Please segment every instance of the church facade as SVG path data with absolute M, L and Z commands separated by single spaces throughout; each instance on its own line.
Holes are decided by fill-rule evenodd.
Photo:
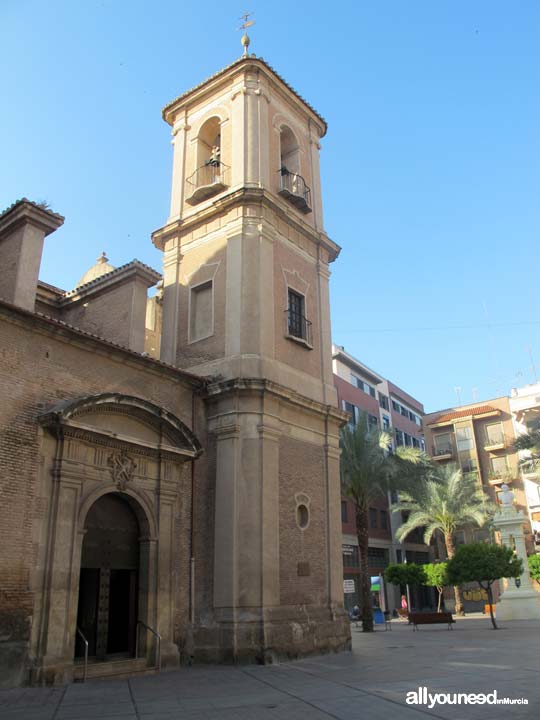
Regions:
M 183 662 L 264 662 L 350 648 L 350 625 L 343 609 L 338 428 L 343 422 L 333 386 L 328 282 L 330 265 L 340 251 L 323 230 L 318 143 L 326 131 L 325 121 L 262 59 L 246 55 L 169 104 L 162 113 L 173 132 L 173 171 L 170 216 L 151 239 L 163 253 L 163 275 L 136 260 L 114 269 L 103 255 L 73 290 L 67 292 L 38 280 L 44 239 L 64 222 L 60 214 L 23 199 L 0 215 L 0 387 L 1 394 L 0 481 L 3 541 L 0 553 L 0 680 L 3 686 L 64 683 L 81 676 L 86 648 L 94 674 L 135 672 L 149 665 L 173 666 Z M 149 299 L 148 288 L 157 285 L 158 293 Z

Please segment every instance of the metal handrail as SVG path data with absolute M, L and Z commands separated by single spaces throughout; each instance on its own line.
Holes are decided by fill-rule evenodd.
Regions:
M 139 653 L 139 626 L 143 626 L 146 630 L 151 632 L 155 636 L 157 641 L 156 654 L 156 668 L 159 673 L 161 669 L 161 637 L 160 633 L 142 621 L 138 619 L 137 623 L 136 640 L 135 657 L 137 660 Z
M 88 641 L 78 626 L 76 628 L 77 633 L 79 634 L 85 645 L 84 664 L 83 678 L 82 682 L 84 683 L 86 681 L 87 675 L 88 661 L 89 645 Z
M 449 454 L 453 454 L 453 449 L 451 445 L 449 445 L 445 447 L 434 447 L 433 450 L 433 456 L 436 457 L 443 455 Z
M 311 208 L 311 190 L 302 176 L 295 172 L 289 170 L 283 166 L 278 171 L 280 174 L 280 190 L 284 190 L 295 196 L 303 198 L 307 206 Z
M 213 161 L 209 160 L 194 171 L 186 180 L 187 187 L 192 191 L 200 187 L 218 184 L 228 185 L 229 181 L 228 176 L 230 168 L 222 162 L 218 160 Z
M 494 446 L 502 444 L 506 444 L 506 438 L 503 432 L 497 432 L 491 437 L 486 433 L 485 437 L 484 446 L 487 447 Z

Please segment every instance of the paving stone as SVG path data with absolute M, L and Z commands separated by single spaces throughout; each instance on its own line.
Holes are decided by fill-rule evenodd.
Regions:
M 537 639 L 540 633 L 540 621 L 507 623 L 504 630 L 495 633 L 483 619 L 465 619 L 451 632 L 413 632 L 405 625 L 397 625 L 391 633 L 353 633 L 354 652 L 290 662 L 272 666 L 196 666 L 128 680 L 94 681 L 65 688 L 28 688 L 0 691 L 0 720 L 171 720 L 354 720 L 358 718 L 365 720 L 426 720 L 431 717 L 446 720 L 487 720 L 496 717 L 523 720 L 540 716 L 540 671 Z M 529 705 L 437 705 L 433 707 L 406 705 L 407 694 L 421 686 L 433 693 L 487 693 L 497 689 L 499 697 L 528 698 Z

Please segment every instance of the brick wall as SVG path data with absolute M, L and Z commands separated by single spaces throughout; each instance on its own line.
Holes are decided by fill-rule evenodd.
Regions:
M 279 460 L 280 508 L 279 514 L 280 528 L 280 577 L 281 603 L 285 605 L 310 604 L 325 604 L 325 599 L 323 592 L 326 585 L 326 532 L 325 489 L 321 480 L 324 476 L 324 453 L 322 448 L 303 442 L 287 438 L 280 438 Z M 302 493 L 310 497 L 310 518 L 308 527 L 302 531 L 297 524 L 295 493 Z M 299 575 L 298 563 L 309 563 L 309 575 Z M 301 573 L 308 567 L 304 564 Z
M 43 452 L 41 441 L 43 434 L 37 420 L 39 415 L 59 402 L 110 391 L 141 397 L 174 413 L 189 427 L 192 414 L 192 388 L 178 372 L 161 367 L 145 359 L 79 335 L 59 326 L 1 305 L 0 310 L 0 428 L 0 526 L 2 530 L 2 542 L 0 546 L 0 635 L 4 642 L 28 641 L 34 600 L 30 587 L 37 550 L 32 537 L 39 537 L 34 527 L 45 518 L 47 498 L 38 497 L 38 474 Z M 179 583 L 184 589 L 189 587 L 189 551 L 184 547 L 181 554 L 188 559 L 180 570 Z M 189 492 L 182 500 L 178 520 L 185 527 L 190 511 Z

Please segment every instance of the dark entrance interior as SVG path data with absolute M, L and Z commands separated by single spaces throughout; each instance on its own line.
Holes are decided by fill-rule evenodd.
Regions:
M 137 517 L 128 503 L 119 493 L 104 495 L 91 507 L 86 519 L 81 562 L 77 624 L 89 643 L 89 655 L 100 661 L 115 655 L 132 656 L 135 650 L 139 570 L 139 541 L 140 531 Z M 77 633 L 75 652 L 76 657 L 84 656 L 84 644 Z

